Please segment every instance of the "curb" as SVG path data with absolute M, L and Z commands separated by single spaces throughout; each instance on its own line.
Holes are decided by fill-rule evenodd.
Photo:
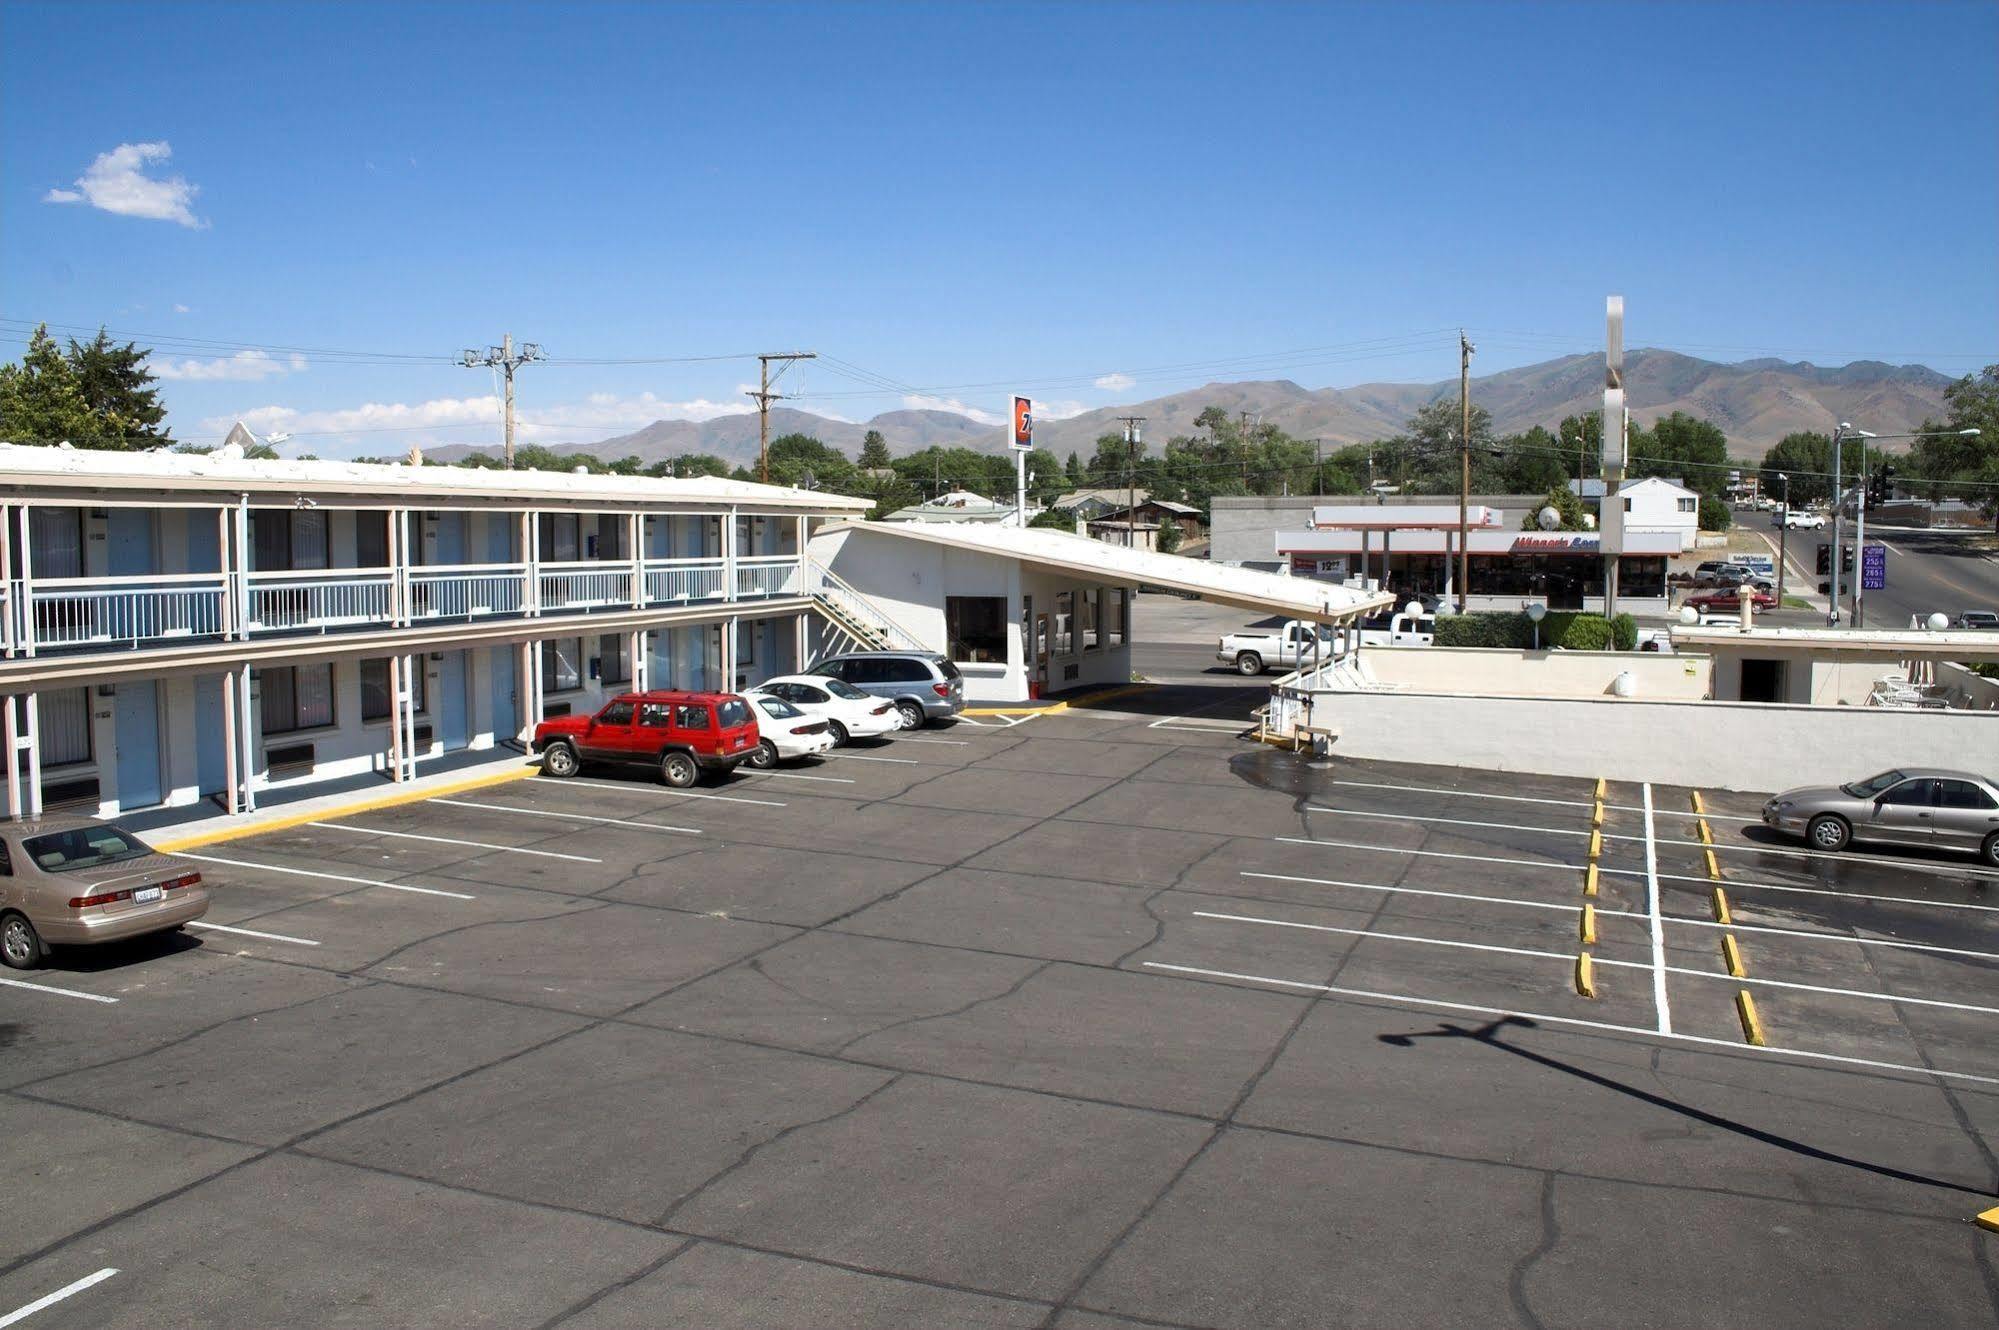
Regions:
M 441 784 L 418 790 L 402 790 L 383 795 L 362 796 L 349 803 L 266 819 L 201 830 L 177 838 L 148 841 L 154 850 L 170 854 L 180 851 L 304 825 L 311 822 L 333 820 L 377 810 L 521 780 L 538 774 L 540 768 L 524 763 L 520 768 Z
M 1008 707 L 965 707 L 960 714 L 975 716 L 1003 716 L 1049 714 L 1060 712 L 1076 706 L 1099 702 L 1151 690 L 1162 685 L 1144 683 L 1117 686 L 1071 699 L 1038 704 Z

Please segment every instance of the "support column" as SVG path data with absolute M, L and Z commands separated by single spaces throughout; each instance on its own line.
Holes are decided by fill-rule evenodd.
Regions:
M 730 507 L 724 520 L 722 533 L 724 586 L 725 598 L 732 603 L 740 598 L 737 577 L 738 516 L 735 507 Z
M 241 809 L 245 812 L 254 812 L 256 805 L 254 790 L 254 760 L 256 737 L 251 702 L 251 667 L 244 663 L 236 672 L 239 722 L 238 733 L 240 743 Z
M 33 657 L 36 653 L 36 626 L 33 596 L 33 574 L 31 509 L 25 504 L 15 510 L 19 515 L 19 558 L 21 575 L 18 583 L 20 600 L 18 650 L 22 654 Z M 33 705 L 31 692 L 29 706 Z
M 247 637 L 251 621 L 249 576 L 250 562 L 248 496 L 245 492 L 240 497 L 235 513 L 236 548 L 234 594 L 238 632 L 239 637 Z M 244 683 L 245 707 L 247 711 L 247 675 Z M 245 771 L 245 788 L 248 789 L 249 773 Z
M 803 674 L 808 664 L 808 638 L 811 614 L 802 612 L 796 615 L 794 651 L 795 658 L 794 672 Z
M 237 640 L 243 636 L 243 627 L 236 615 L 235 582 L 231 552 L 231 511 L 227 506 L 216 509 L 216 528 L 221 597 L 220 626 L 225 640 Z
M 12 545 L 13 505 L 0 505 L 0 583 L 5 583 L 5 615 L 0 617 L 0 648 L 6 656 L 12 656 L 14 651 L 16 625 L 20 612 L 14 589 L 11 551 Z
M 648 599 L 645 584 L 643 542 L 643 523 L 640 514 L 635 512 L 627 515 L 627 537 L 631 584 L 631 603 L 634 608 L 642 608 Z M 633 671 L 635 680 L 637 669 L 636 664 Z
M 650 689 L 649 668 L 646 647 L 646 632 L 642 629 L 634 629 L 628 635 L 628 655 L 630 663 L 630 684 L 632 691 L 642 693 Z
M 538 616 L 540 612 L 539 553 L 539 526 L 537 512 L 530 509 L 522 513 L 521 557 L 524 565 L 523 612 L 529 617 Z
M 224 671 L 221 684 L 225 746 L 225 786 L 223 807 L 225 812 L 232 815 L 239 811 L 239 770 L 240 748 L 238 737 L 238 700 L 233 671 Z
M 415 725 L 414 692 L 415 670 L 423 668 L 420 657 L 406 653 L 401 656 L 403 689 L 397 710 L 396 721 L 404 730 L 404 748 L 406 779 L 414 780 L 417 773 L 417 755 Z
M 731 615 L 723 625 L 721 670 L 722 680 L 716 691 L 731 691 L 734 687 L 738 646 L 739 616 Z
M 807 549 L 807 534 L 808 518 L 802 515 L 795 519 L 796 526 L 797 582 L 794 594 L 803 595 L 810 595 L 812 591 L 809 575 L 809 567 Z
M 22 814 L 22 794 L 20 786 L 20 739 L 16 696 L 9 695 L 4 698 L 4 743 L 8 760 L 6 776 L 8 818 L 18 820 Z
M 39 820 L 43 812 L 43 803 L 39 741 L 39 719 L 38 694 L 31 692 L 26 695 L 26 723 L 27 779 L 26 810 L 29 820 Z

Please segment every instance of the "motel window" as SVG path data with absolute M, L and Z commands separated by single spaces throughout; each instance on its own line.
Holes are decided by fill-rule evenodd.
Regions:
M 82 509 L 70 507 L 39 506 L 30 508 L 31 564 L 35 578 L 75 578 L 83 576 Z M 17 574 L 20 562 L 18 552 L 15 558 Z
M 1697 511 L 1697 500 L 1693 497 L 1682 497 L 1677 500 L 1678 511 L 1682 513 L 1693 513 Z
M 47 768 L 88 763 L 93 756 L 88 687 L 42 692 L 38 705 L 38 739 L 43 767 Z
M 629 638 L 624 634 L 606 634 L 601 637 L 599 645 L 599 676 L 601 681 L 607 683 L 628 683 L 632 676 Z
M 356 566 L 360 568 L 376 568 L 389 566 L 388 535 L 389 515 L 385 512 L 355 512 L 356 550 Z
M 546 640 L 541 647 L 542 686 L 545 692 L 574 691 L 582 686 L 581 664 L 583 639 L 578 637 Z
M 542 562 L 571 562 L 580 559 L 580 531 L 578 515 L 565 513 L 541 513 L 539 517 L 539 557 Z
M 1124 589 L 1108 591 L 1105 611 L 1108 645 L 1113 648 L 1121 647 L 1126 643 L 1130 597 L 1131 593 Z
M 253 569 L 268 571 L 324 570 L 330 566 L 328 521 L 326 513 L 319 510 L 284 510 L 262 509 L 251 513 Z
M 361 692 L 362 720 L 368 721 L 389 719 L 392 714 L 389 657 L 362 660 L 359 671 Z M 421 658 L 417 658 L 411 671 L 413 710 L 420 714 L 427 709 L 425 692 L 426 678 Z
M 1053 655 L 1066 656 L 1074 654 L 1075 646 L 1073 630 L 1074 618 L 1074 592 L 1065 591 L 1057 593 L 1054 632 L 1055 641 Z
M 962 596 L 946 596 L 946 619 L 948 650 L 951 660 L 969 663 L 1001 662 L 1006 659 L 1005 600 L 1001 597 Z
M 1101 589 L 1093 587 L 1082 592 L 1080 633 L 1080 647 L 1085 650 L 1100 650 L 1103 645 L 1101 617 Z
M 263 735 L 268 736 L 331 726 L 335 719 L 333 696 L 333 672 L 330 663 L 300 666 L 268 667 L 258 671 L 260 728 Z

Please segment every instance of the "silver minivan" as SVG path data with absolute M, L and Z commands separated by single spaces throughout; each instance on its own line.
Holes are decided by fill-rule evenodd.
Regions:
M 956 716 L 963 708 L 963 682 L 958 668 L 942 653 L 914 651 L 875 651 L 847 653 L 826 658 L 812 665 L 810 673 L 839 678 L 860 691 L 895 701 L 903 730 L 919 728 L 928 721 Z

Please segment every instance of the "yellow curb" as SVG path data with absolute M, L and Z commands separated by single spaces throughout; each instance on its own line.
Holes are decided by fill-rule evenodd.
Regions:
M 390 794 L 359 798 L 353 803 L 275 818 L 208 829 L 170 840 L 149 840 L 150 847 L 164 854 L 318 822 L 339 819 L 381 809 L 469 791 L 523 779 L 539 774 L 539 766 L 525 764 L 520 768 L 415 790 L 401 790 Z
M 1710 827 L 1705 817 L 1697 819 L 1697 826 L 1699 837 L 1703 845 L 1710 846 L 1714 844 Z
M 1583 888 L 1583 895 L 1594 897 L 1598 895 L 1598 865 L 1590 862 L 1585 869 Z
M 1698 815 L 1704 815 L 1705 811 L 1701 794 L 1697 789 L 1691 792 L 1690 798 L 1693 810 Z
M 1746 1042 L 1754 1046 L 1767 1046 L 1764 1032 L 1757 1014 L 1752 996 L 1748 990 L 1738 990 L 1736 997 L 1737 1009 Z
M 1604 815 L 1604 805 L 1599 801 L 1594 804 L 1591 820 L 1591 826 L 1599 828 L 1603 825 Z
M 1600 858 L 1602 845 L 1602 834 L 1600 830 L 1592 830 L 1588 850 L 1588 857 L 1592 862 Z
M 1747 973 L 1738 945 L 1732 934 L 1724 934 L 1721 941 L 1721 949 L 1730 977 L 1745 978 Z
M 1706 871 L 1708 876 L 1711 880 L 1720 881 L 1722 877 L 1713 848 L 1703 849 Z
M 1580 941 L 1586 944 L 1596 944 L 1597 938 L 1595 906 L 1586 903 L 1582 906 L 1579 933 Z
M 1606 796 L 1607 784 L 1606 779 L 1599 777 L 1596 782 L 1594 792 L 1594 797 L 1597 802 L 1602 802 Z
M 1007 716 L 1057 713 L 1076 706 L 1099 702 L 1150 690 L 1160 685 L 1147 683 L 1117 686 L 1076 698 L 1039 704 L 1013 707 L 980 707 L 964 708 L 960 714 L 978 716 Z
M 1727 898 L 1724 889 L 1718 886 L 1713 889 L 1713 910 L 1716 922 L 1726 925 L 1732 923 L 1732 916 Z
M 1577 993 L 1587 998 L 1594 998 L 1596 994 L 1592 956 L 1588 952 L 1578 954 L 1575 969 L 1574 982 Z
M 1999 1206 L 1979 1214 L 1975 1217 L 1975 1221 L 1979 1226 L 1995 1232 L 1999 1232 Z

